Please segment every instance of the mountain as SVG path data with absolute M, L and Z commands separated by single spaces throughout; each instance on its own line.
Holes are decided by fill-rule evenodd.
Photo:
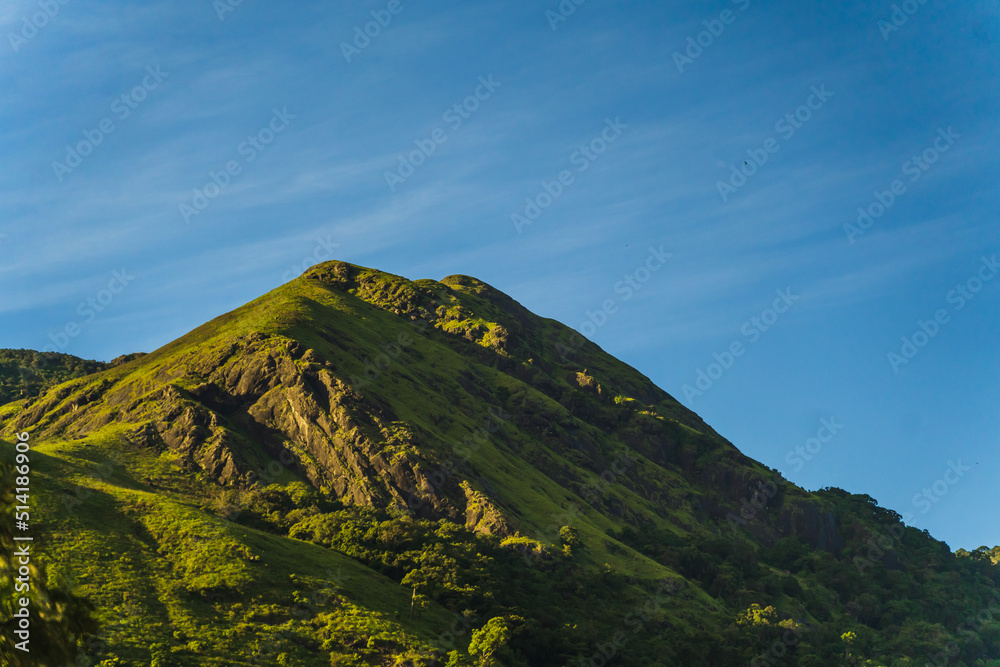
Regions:
M 109 365 L 102 362 L 84 360 L 65 354 L 49 352 L 37 352 L 29 350 L 0 350 L 0 405 L 14 400 L 32 398 L 53 385 L 100 371 L 106 369 Z
M 495 288 L 468 276 L 416 281 L 342 262 L 330 262 L 157 350 L 0 406 L 0 435 L 11 452 L 18 433 L 30 434 L 35 543 L 52 590 L 77 601 L 78 614 L 60 627 L 70 652 L 88 664 L 219 665 L 539 665 L 952 664 L 1000 666 L 1000 569 L 985 550 L 959 555 L 867 497 L 835 489 L 807 492 L 750 458 L 647 378 L 556 321 L 536 316 Z M 0 645 L 14 664 L 30 664 L 7 644 Z M 0 564 L 0 583 L 11 583 L 7 557 Z M 10 611 L 0 607 L 0 621 L 11 626 Z

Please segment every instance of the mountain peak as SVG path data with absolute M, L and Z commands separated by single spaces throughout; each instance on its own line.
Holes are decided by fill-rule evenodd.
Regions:
M 157 553 L 169 553 L 183 538 L 165 536 L 159 515 L 140 508 L 223 494 L 267 530 L 344 550 L 415 590 L 428 590 L 457 613 L 473 598 L 508 619 L 529 617 L 533 592 L 513 594 L 518 580 L 557 577 L 562 601 L 594 599 L 572 581 L 623 591 L 618 603 L 599 598 L 625 615 L 654 589 L 671 600 L 657 632 L 637 642 L 632 664 L 652 664 L 647 657 L 681 637 L 702 637 L 674 654 L 677 664 L 745 664 L 745 649 L 733 650 L 723 662 L 713 633 L 700 634 L 706 618 L 724 626 L 736 615 L 776 627 L 815 628 L 813 639 L 828 659 L 832 654 L 827 635 L 872 607 L 862 593 L 875 582 L 888 597 L 903 570 L 910 590 L 953 584 L 949 573 L 961 570 L 945 546 L 908 527 L 869 498 L 835 490 L 807 493 L 741 452 L 649 379 L 557 321 L 537 316 L 483 281 L 464 275 L 420 281 L 336 260 L 312 267 L 298 278 L 146 355 L 134 355 L 0 408 L 0 435 L 29 432 L 50 465 L 69 472 L 98 452 L 120 464 L 113 482 L 95 480 L 95 486 L 124 499 L 121 506 L 143 516 L 143 527 L 128 528 L 158 541 Z M 557 606 L 531 621 L 549 627 L 533 639 L 534 656 L 543 654 L 541 635 L 555 637 L 566 655 L 573 654 L 576 622 Z M 245 581 L 255 557 L 242 526 L 227 533 L 230 548 L 247 555 L 237 581 Z M 595 610 L 587 626 L 615 633 Z M 934 609 L 919 614 L 929 623 L 943 620 Z M 459 565 L 471 555 L 477 565 L 466 573 Z M 555 654 L 534 664 L 566 664 Z M 979 577 L 987 565 L 967 559 Z M 870 537 L 891 534 L 888 547 Z M 204 576 L 184 584 L 199 590 Z M 979 595 L 966 591 L 965 607 Z

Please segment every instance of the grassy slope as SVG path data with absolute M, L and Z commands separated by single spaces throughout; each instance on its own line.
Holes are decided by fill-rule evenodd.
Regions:
M 112 651 L 130 660 L 149 658 L 153 642 L 167 645 L 188 664 L 220 664 L 257 646 L 292 645 L 282 631 L 319 651 L 316 636 L 330 636 L 322 651 L 363 652 L 354 637 L 371 638 L 381 629 L 413 638 L 380 648 L 388 656 L 422 650 L 454 620 L 450 613 L 433 604 L 412 623 L 408 621 L 409 591 L 335 552 L 214 518 L 208 510 L 220 492 L 212 482 L 178 469 L 170 455 L 122 449 L 120 426 L 112 424 L 79 440 L 65 441 L 59 432 L 82 395 L 124 384 L 151 395 L 167 382 L 186 389 L 205 380 L 208 359 L 244 335 L 274 336 L 274 346 L 293 339 L 316 351 L 346 381 L 365 375 L 366 364 L 401 336 L 413 336 L 395 359 L 359 390 L 365 398 L 388 406 L 399 421 L 423 434 L 421 455 L 442 464 L 456 459 L 453 445 L 474 434 L 490 405 L 539 413 L 549 422 L 536 430 L 510 421 L 468 455 L 468 463 L 490 481 L 497 502 L 522 534 L 556 542 L 554 528 L 571 523 L 588 547 L 577 556 L 579 564 L 594 573 L 604 567 L 642 583 L 681 578 L 650 550 L 616 539 L 622 529 L 647 524 L 681 542 L 725 534 L 725 526 L 708 522 L 700 501 L 723 502 L 726 498 L 674 464 L 658 464 L 641 455 L 609 485 L 598 482 L 617 453 L 632 451 L 624 444 L 666 437 L 676 442 L 680 458 L 707 462 L 692 466 L 759 479 L 771 479 L 773 472 L 741 455 L 692 413 L 654 386 L 641 374 L 587 342 L 569 356 L 582 361 L 566 364 L 554 351 L 555 343 L 570 344 L 568 329 L 551 320 L 522 318 L 514 308 L 478 282 L 463 278 L 418 282 L 355 267 L 350 291 L 329 285 L 327 264 L 304 277 L 208 323 L 140 360 L 50 390 L 48 412 L 33 426 L 42 437 L 39 483 L 51 562 L 59 564 L 98 605 Z M 692 632 L 696 618 L 721 627 L 738 610 L 698 585 L 690 586 L 691 595 L 671 602 L 661 619 L 667 626 Z M 835 596 L 809 572 L 793 568 L 792 577 L 812 596 L 829 602 L 828 622 L 851 623 Z M 785 595 L 780 588 L 766 596 L 780 610 L 812 625 L 821 623 L 799 595 Z M 830 509 L 838 503 L 826 494 L 809 494 L 787 484 L 782 498 Z M 609 629 L 644 594 L 628 588 L 610 608 Z M 23 401 L 0 407 L 0 425 L 8 424 L 31 404 Z M 94 491 L 77 506 L 58 490 L 72 484 Z M 313 650 L 288 648 L 290 664 L 311 664 Z M 318 593 L 322 604 L 299 617 L 295 602 Z M 86 478 L 87 471 L 108 460 L 118 461 L 110 475 Z M 433 320 L 435 331 L 417 336 L 412 323 L 415 316 Z M 600 383 L 603 397 L 580 393 L 582 382 Z M 589 483 L 601 489 L 597 502 L 579 493 Z M 207 569 L 192 555 L 204 551 L 204 562 L 227 562 Z M 778 579 L 784 566 L 762 565 Z M 324 624 L 347 623 L 348 627 L 317 629 Z M 350 573 L 345 581 L 331 581 L 338 572 Z M 609 417 L 623 426 L 602 427 Z M 155 490 L 141 480 L 156 479 Z M 563 469 L 573 473 L 560 482 Z
M 55 408 L 57 413 L 75 401 L 77 396 L 110 381 L 146 384 L 152 390 L 158 386 L 157 376 L 165 369 L 185 368 L 187 356 L 201 356 L 204 350 L 254 332 L 298 340 L 332 361 L 344 377 L 364 375 L 364 359 L 378 355 L 377 342 L 389 342 L 413 330 L 396 315 L 379 307 L 329 291 L 310 281 L 298 280 L 214 320 L 136 362 L 66 384 L 61 389 L 72 388 Z M 477 468 L 490 471 L 490 479 L 508 505 L 517 508 L 526 534 L 549 534 L 551 521 L 579 508 L 583 512 L 577 525 L 593 548 L 592 557 L 597 563 L 609 562 L 624 572 L 654 579 L 675 574 L 619 544 L 623 555 L 612 555 L 603 548 L 608 530 L 622 528 L 625 524 L 598 514 L 577 495 L 566 490 L 530 464 L 491 441 L 476 449 L 470 460 Z M 418 338 L 406 351 L 406 358 L 378 376 L 365 391 L 388 402 L 400 419 L 431 433 L 439 429 L 435 421 L 447 416 L 449 427 L 443 434 L 453 444 L 474 433 L 480 422 L 474 417 L 483 411 L 477 400 L 452 380 L 469 368 L 468 359 L 457 353 L 442 340 Z M 487 366 L 474 369 L 488 384 L 516 384 L 530 399 L 557 413 L 565 410 L 551 398 Z M 610 492 L 650 518 L 656 517 L 657 509 L 624 488 Z M 602 360 L 609 376 L 626 370 L 637 377 L 628 379 L 637 386 L 649 380 L 609 357 Z M 463 297 L 479 310 L 500 319 L 495 307 L 466 293 Z M 681 475 L 667 472 L 678 496 L 693 491 Z M 317 333 L 323 330 L 337 331 L 338 345 L 333 345 Z M 193 385 L 202 379 L 200 374 L 175 380 L 179 386 Z M 557 452 L 546 453 L 556 465 L 574 465 Z M 682 523 L 694 524 L 693 518 L 680 507 L 676 508 Z M 446 386 L 446 393 L 430 393 L 427 386 Z M 390 284 L 404 280 L 372 272 Z M 590 426 L 593 438 L 606 439 L 599 431 Z M 589 473 L 590 481 L 597 481 L 597 474 Z
M 216 490 L 178 471 L 168 455 L 153 459 L 139 452 L 122 457 L 118 427 L 109 426 L 77 442 L 46 438 L 38 452 L 45 454 L 39 497 L 48 499 L 40 514 L 49 518 L 54 538 L 47 546 L 52 563 L 86 562 L 87 569 L 68 568 L 87 596 L 95 600 L 108 627 L 117 627 L 115 617 L 124 605 L 151 626 L 112 631 L 107 639 L 124 658 L 144 657 L 150 643 L 160 642 L 180 648 L 187 637 L 198 637 L 202 657 L 231 655 L 246 639 L 215 636 L 213 621 L 222 621 L 212 606 L 178 592 L 197 572 L 176 571 L 176 561 L 189 545 L 192 526 L 213 525 L 199 508 Z M 412 332 L 411 325 L 376 305 L 299 280 L 212 321 L 143 358 L 93 376 L 72 380 L 51 392 L 65 395 L 36 427 L 52 427 L 80 396 L 111 383 L 128 382 L 154 391 L 162 382 L 164 371 L 175 377 L 178 368 L 190 369 L 187 359 L 251 333 L 293 338 L 320 352 L 347 375 L 364 375 L 363 359 L 378 355 L 378 343 Z M 626 524 L 607 518 L 525 461 L 491 440 L 478 447 L 470 459 L 475 468 L 486 470 L 504 505 L 516 509 L 524 534 L 552 536 L 552 527 L 572 522 L 588 546 L 580 561 L 595 570 L 606 562 L 621 573 L 647 580 L 678 578 L 678 574 L 607 536 Z M 452 380 L 470 365 L 442 335 L 436 339 L 417 338 L 406 350 L 407 359 L 377 377 L 367 391 L 388 401 L 400 419 L 433 433 L 436 420 L 448 415 L 445 437 L 455 443 L 476 431 L 481 405 Z M 321 571 L 318 555 L 342 568 L 344 559 L 310 546 L 232 525 L 213 531 L 244 547 L 270 540 L 262 564 L 245 564 L 230 574 L 239 585 L 249 576 L 254 589 L 267 593 L 254 604 L 293 605 L 295 591 L 283 581 L 289 574 Z M 369 575 L 346 588 L 371 611 L 386 614 L 408 609 L 408 592 Z M 520 387 L 530 398 L 556 412 L 563 409 L 550 398 L 487 366 L 475 369 L 487 382 Z M 657 510 L 626 489 L 609 491 L 647 516 L 653 518 Z M 120 460 L 109 478 L 83 478 L 89 467 Z M 74 495 L 54 493 L 69 483 L 94 491 L 77 507 Z M 308 561 L 309 568 L 284 561 L 271 562 L 277 542 L 293 553 L 292 562 Z M 479 309 L 497 317 L 496 308 L 472 295 L 463 295 Z M 179 387 L 190 386 L 202 379 L 197 372 L 174 378 Z M 2 407 L 0 415 L 18 413 L 25 401 Z M 428 393 L 428 385 L 452 384 L 445 394 Z M 336 346 L 317 333 L 336 330 Z M 700 589 L 694 589 L 706 608 L 715 605 Z M 435 619 L 439 633 L 452 619 L 439 616 Z M 245 636 L 267 636 L 258 623 Z M 559 454 L 550 454 L 555 464 L 573 465 Z M 458 319 L 448 327 L 452 332 L 470 323 Z M 155 491 L 136 480 L 156 478 Z M 688 487 L 680 475 L 673 474 L 673 486 Z M 123 598 L 125 591 L 145 591 L 143 596 Z M 264 577 L 268 567 L 280 568 L 277 576 Z M 416 627 L 427 639 L 429 627 Z M 164 542 L 182 545 L 164 550 Z M 151 641 L 138 641 L 138 630 Z M 228 618 L 229 625 L 246 619 Z
M 143 453 L 124 450 L 110 431 L 72 442 L 49 440 L 33 449 L 33 514 L 51 577 L 95 602 L 106 646 L 96 652 L 101 660 L 116 656 L 130 664 L 148 664 L 154 643 L 169 646 L 173 664 L 232 665 L 234 656 L 247 659 L 264 649 L 259 664 L 273 664 L 278 653 L 287 653 L 292 665 L 328 660 L 315 637 L 327 614 L 358 618 L 336 629 L 334 645 L 344 645 L 373 636 L 395 637 L 392 652 L 430 655 L 434 640 L 453 623 L 452 614 L 432 603 L 411 622 L 407 617 L 411 593 L 348 557 L 311 544 L 258 531 L 215 515 L 204 505 L 218 492 L 212 484 L 180 471 L 166 459 L 151 459 Z M 152 490 L 141 479 L 155 474 L 158 488 Z

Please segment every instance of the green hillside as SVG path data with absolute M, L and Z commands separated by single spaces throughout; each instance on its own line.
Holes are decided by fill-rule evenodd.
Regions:
M 16 400 L 34 398 L 43 391 L 54 385 L 106 369 L 110 365 L 102 362 L 84 360 L 66 354 L 50 352 L 39 352 L 28 350 L 0 350 L 0 405 Z
M 809 493 L 749 458 L 647 378 L 557 322 L 537 317 L 497 290 L 468 276 L 416 281 L 333 261 L 157 350 L 64 382 L 0 405 L 0 436 L 9 459 L 17 433 L 31 434 L 32 528 L 50 596 L 71 600 L 40 629 L 68 653 L 29 662 L 11 646 L 12 560 L 0 553 L 2 653 L 12 664 L 231 665 L 746 665 L 1000 665 L 1000 569 L 988 548 L 958 555 L 866 497 L 832 489 Z

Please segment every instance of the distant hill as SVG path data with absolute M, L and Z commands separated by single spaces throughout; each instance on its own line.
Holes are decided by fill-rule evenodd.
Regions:
M 102 362 L 85 360 L 66 354 L 25 350 L 0 349 L 0 405 L 14 400 L 32 398 L 54 385 L 106 369 L 109 365 Z
M 68 354 L 18 349 L 0 349 L 0 405 L 16 400 L 34 398 L 52 386 L 123 364 L 143 356 L 145 353 L 134 353 L 118 357 L 109 362 L 86 360 Z
M 1000 665 L 1000 567 L 978 553 L 960 556 L 867 497 L 832 488 L 808 493 L 752 459 L 647 378 L 556 321 L 534 315 L 500 291 L 468 275 L 417 281 L 341 262 L 330 262 L 149 354 L 105 369 L 66 364 L 67 377 L 43 376 L 37 390 L 0 407 L 0 435 L 9 445 L 20 431 L 31 434 L 36 518 L 51 582 L 93 602 L 101 631 L 70 636 L 80 655 L 100 664 L 215 665 L 747 665 Z M 13 370 L 32 365 L 26 355 Z

